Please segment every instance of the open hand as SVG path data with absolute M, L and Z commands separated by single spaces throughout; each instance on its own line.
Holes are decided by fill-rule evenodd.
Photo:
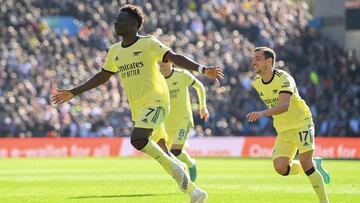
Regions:
M 203 108 L 199 110 L 200 118 L 206 121 L 207 121 L 209 117 L 209 113 L 207 109 L 208 108 Z
M 262 112 L 254 111 L 255 112 L 251 112 L 246 115 L 246 119 L 247 118 L 249 122 L 254 122 L 263 116 Z
M 59 103 L 61 104 L 70 100 L 75 96 L 70 92 L 72 91 L 68 90 L 65 90 L 56 88 L 57 92 L 57 93 L 51 96 L 51 102 L 54 104 L 59 104 Z
M 220 78 L 221 80 L 224 79 L 224 75 L 223 70 L 218 66 L 214 66 L 216 67 L 208 67 L 204 68 L 203 74 L 219 83 Z

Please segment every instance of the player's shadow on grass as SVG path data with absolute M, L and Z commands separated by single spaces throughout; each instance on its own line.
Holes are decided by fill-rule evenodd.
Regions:
M 164 196 L 177 195 L 177 193 L 166 193 L 164 194 L 132 194 L 116 195 L 107 195 L 91 196 L 87 196 L 71 197 L 68 199 L 80 199 L 97 198 L 122 198 L 137 197 L 141 197 L 158 196 Z

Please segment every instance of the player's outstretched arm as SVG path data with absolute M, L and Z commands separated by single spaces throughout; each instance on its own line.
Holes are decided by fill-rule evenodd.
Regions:
M 292 94 L 287 92 L 285 92 L 279 94 L 279 105 L 278 103 L 275 107 L 267 109 L 263 111 L 256 111 L 248 113 L 246 116 L 249 122 L 253 122 L 260 118 L 260 117 L 267 116 L 271 116 L 280 114 L 285 112 L 288 111 L 289 105 L 290 105 L 290 101 Z
M 204 86 L 199 80 L 195 78 L 193 86 L 196 91 L 198 96 L 199 106 L 200 106 L 199 110 L 200 118 L 206 121 L 209 117 L 209 113 L 207 108 L 206 105 L 206 94 Z
M 57 93 L 51 96 L 51 103 L 56 104 L 60 103 L 61 104 L 70 100 L 75 96 L 83 92 L 87 91 L 100 85 L 104 83 L 109 80 L 113 73 L 106 71 L 102 70 L 102 71 L 93 76 L 93 77 L 83 84 L 79 86 L 72 89 L 67 90 L 63 89 L 57 89 Z
M 178 66 L 189 70 L 198 71 L 203 74 L 216 81 L 219 82 L 219 79 L 223 79 L 224 78 L 224 74 L 222 70 L 219 66 L 212 67 L 208 67 L 203 65 L 201 65 L 186 57 L 180 54 L 177 54 L 171 51 L 168 51 L 164 57 L 163 61 L 169 61 L 177 65 Z

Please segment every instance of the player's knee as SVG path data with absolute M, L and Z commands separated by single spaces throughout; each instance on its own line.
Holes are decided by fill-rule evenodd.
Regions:
M 171 149 L 171 153 L 175 156 L 179 156 L 182 152 L 182 150 L 180 149 Z
M 141 150 L 145 147 L 149 140 L 148 138 L 135 138 L 131 137 L 131 140 L 130 140 L 133 147 L 140 151 Z
M 131 134 L 131 142 L 132 146 L 138 150 L 142 150 L 148 142 L 149 141 L 148 137 L 151 135 L 152 131 L 152 129 L 139 128 L 135 127 Z
M 290 168 L 288 163 L 275 163 L 274 166 L 276 172 L 281 175 L 286 176 L 289 174 L 289 168 Z

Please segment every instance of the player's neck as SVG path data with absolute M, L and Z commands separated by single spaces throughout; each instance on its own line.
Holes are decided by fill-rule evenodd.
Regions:
M 263 82 L 266 83 L 270 82 L 271 81 L 273 77 L 273 73 L 274 69 L 270 69 L 265 71 L 261 74 L 260 75 L 261 77 Z
M 122 45 L 123 47 L 127 47 L 135 42 L 139 37 L 137 33 L 133 33 L 135 34 L 131 34 L 123 36 L 122 37 Z

